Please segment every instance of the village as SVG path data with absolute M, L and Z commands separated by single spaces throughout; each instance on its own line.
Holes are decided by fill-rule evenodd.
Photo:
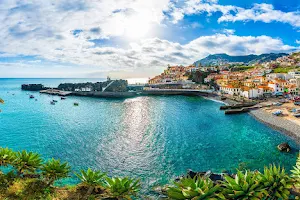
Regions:
M 263 99 L 269 97 L 288 96 L 294 96 L 298 95 L 300 87 L 300 53 L 294 53 L 287 56 L 280 57 L 273 61 L 261 63 L 256 63 L 249 66 L 245 66 L 241 63 L 224 63 L 223 65 L 213 66 L 202 66 L 198 67 L 191 65 L 186 67 L 182 66 L 170 66 L 161 74 L 150 79 L 148 83 L 150 88 L 156 88 L 181 89 L 185 88 L 196 89 L 211 89 L 223 95 L 246 99 Z M 197 81 L 193 80 L 196 75 Z

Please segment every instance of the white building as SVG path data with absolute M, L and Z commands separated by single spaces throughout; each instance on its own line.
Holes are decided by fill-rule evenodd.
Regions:
M 226 94 L 233 95 L 240 95 L 241 89 L 242 88 L 238 88 L 231 85 L 227 85 L 229 86 L 224 86 L 220 88 L 221 92 Z

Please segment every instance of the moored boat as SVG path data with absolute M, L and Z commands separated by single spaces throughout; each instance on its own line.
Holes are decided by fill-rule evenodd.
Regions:
M 31 94 L 29 98 L 33 99 L 35 97 L 32 95 Z
M 79 103 L 75 102 L 74 105 L 75 106 L 79 106 Z

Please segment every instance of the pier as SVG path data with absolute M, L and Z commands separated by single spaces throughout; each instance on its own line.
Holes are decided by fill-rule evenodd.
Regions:
M 40 93 L 44 94 L 53 95 L 64 96 L 68 96 L 72 94 L 74 92 L 67 91 L 63 91 L 55 89 L 49 89 L 45 90 L 41 90 Z

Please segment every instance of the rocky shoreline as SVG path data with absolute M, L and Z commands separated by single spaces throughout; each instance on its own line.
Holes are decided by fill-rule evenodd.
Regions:
M 253 110 L 249 112 L 249 114 L 259 121 L 274 129 L 283 133 L 287 135 L 297 142 L 299 145 L 300 143 L 300 126 L 293 122 L 286 119 L 280 118 L 271 114 L 261 109 L 256 109 L 258 110 Z

